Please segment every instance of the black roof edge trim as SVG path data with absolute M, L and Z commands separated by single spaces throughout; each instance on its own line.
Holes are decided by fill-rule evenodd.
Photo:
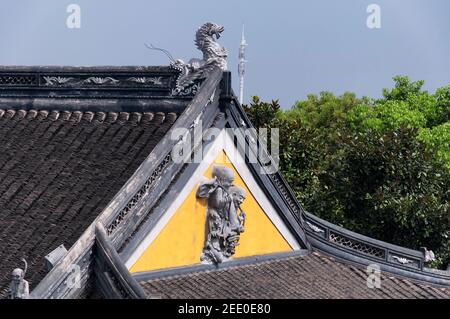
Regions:
M 250 265 L 263 262 L 301 256 L 307 256 L 310 252 L 307 250 L 298 250 L 284 253 L 277 253 L 246 257 L 236 259 L 219 264 L 201 264 L 183 267 L 179 267 L 167 269 L 142 272 L 132 274 L 135 279 L 139 282 L 165 278 L 169 277 L 180 276 L 193 273 L 226 269 L 239 266 Z
M 249 163 L 248 167 L 267 196 L 275 206 L 280 215 L 288 227 L 293 233 L 299 242 L 302 248 L 309 249 L 309 245 L 304 227 L 303 214 L 303 209 L 297 200 L 289 186 L 284 179 L 280 171 L 273 174 L 261 174 L 260 171 L 264 166 L 260 163 Z M 231 127 L 238 128 L 254 128 L 231 89 L 231 95 L 224 98 L 222 102 L 222 107 L 228 115 L 228 121 Z M 255 140 L 258 140 L 259 136 L 254 136 Z M 248 143 L 248 136 L 245 141 Z
M 97 246 L 97 258 L 101 258 L 101 262 L 105 264 L 103 268 L 95 276 L 112 276 L 114 280 L 105 280 L 110 287 L 103 287 L 104 290 L 113 291 L 116 289 L 123 292 L 125 298 L 138 299 L 145 299 L 146 295 L 143 289 L 134 278 L 123 263 L 107 235 L 104 227 L 101 223 L 97 223 L 95 231 Z

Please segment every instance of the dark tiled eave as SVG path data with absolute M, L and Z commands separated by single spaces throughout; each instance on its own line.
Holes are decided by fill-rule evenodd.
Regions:
M 363 267 L 350 265 L 322 255 L 318 253 L 312 253 L 305 256 L 290 257 L 216 270 L 197 272 L 139 282 L 149 297 L 194 299 L 201 298 L 222 298 L 243 299 L 276 298 L 296 298 L 319 299 L 327 298 L 336 299 L 387 299 L 391 298 L 398 299 L 421 298 L 433 299 L 437 298 L 444 299 L 450 299 L 450 289 L 436 287 L 393 276 L 387 273 L 381 273 L 381 289 L 375 289 L 367 288 L 367 272 Z

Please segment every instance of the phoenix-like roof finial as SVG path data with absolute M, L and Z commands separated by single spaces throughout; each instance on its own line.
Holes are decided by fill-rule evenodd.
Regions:
M 226 49 L 217 42 L 224 30 L 223 26 L 211 22 L 207 22 L 199 28 L 196 34 L 195 43 L 197 47 L 203 54 L 203 59 L 192 59 L 187 63 L 180 59 L 178 59 L 170 65 L 181 72 L 176 84 L 176 87 L 173 93 L 175 95 L 180 95 L 192 93 L 193 88 L 196 80 L 204 79 L 212 69 L 218 67 L 223 70 L 227 70 L 227 58 L 228 54 Z

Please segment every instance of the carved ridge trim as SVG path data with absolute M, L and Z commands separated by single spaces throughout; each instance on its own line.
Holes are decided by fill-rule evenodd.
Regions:
M 295 216 L 298 220 L 301 220 L 301 214 L 300 210 L 286 187 L 284 183 L 279 176 L 278 173 L 274 173 L 276 174 L 269 175 L 274 183 L 277 189 L 279 189 L 283 198 L 284 198 L 288 205 L 291 209 Z
M 329 236 L 329 241 L 338 245 L 357 252 L 375 257 L 379 259 L 385 259 L 386 255 L 385 250 L 363 242 L 349 237 L 335 232 L 331 230 Z
M 126 80 L 128 81 L 144 84 L 150 83 L 156 85 L 163 85 L 162 78 L 163 77 L 131 77 Z
M 313 233 L 314 229 L 310 226 L 312 225 L 325 230 L 325 234 L 320 234 L 321 240 L 323 243 L 325 241 L 334 254 L 337 248 L 335 245 L 339 246 L 341 251 L 345 251 L 345 254 L 349 254 L 363 258 L 372 257 L 397 268 L 399 265 L 413 269 L 422 270 L 425 261 L 422 257 L 409 254 L 406 250 L 402 252 L 402 248 L 388 243 L 378 242 L 380 243 L 373 243 L 371 238 L 350 231 L 339 229 L 339 227 L 312 217 L 311 218 L 309 213 L 305 215 L 305 223 L 307 226 L 307 231 L 310 236 L 317 235 Z M 363 238 L 357 237 L 362 236 Z
M 195 95 L 198 91 L 200 87 L 200 83 L 196 83 L 191 86 L 184 88 L 180 91 L 179 92 L 176 88 L 174 89 L 173 89 L 171 94 L 175 96 L 180 96 Z
M 392 255 L 391 258 L 395 260 L 399 263 L 404 265 L 414 263 L 414 261 L 406 258 L 407 257 L 401 257 L 394 255 Z
M 389 257 L 389 261 L 393 263 L 400 264 L 407 267 L 420 269 L 421 265 L 421 260 L 413 258 L 410 258 L 395 252 L 390 252 Z
M 162 161 L 156 168 L 151 175 L 144 184 L 135 194 L 128 202 L 126 206 L 119 212 L 113 221 L 109 224 L 107 228 L 107 232 L 108 236 L 112 234 L 122 222 L 129 213 L 134 210 L 138 203 L 140 203 L 144 197 L 146 197 L 158 178 L 162 175 L 161 174 L 168 166 L 172 161 L 171 151 L 169 152 Z
M 0 86 L 36 86 L 38 83 L 38 77 L 35 75 L 0 75 Z
M 324 235 L 325 231 L 325 230 L 307 221 L 306 222 L 307 226 L 313 231 L 316 233 L 323 233 Z
M 119 253 L 129 242 L 129 238 L 133 238 L 132 237 L 138 233 L 140 229 L 140 226 L 146 222 L 151 215 L 155 213 L 155 208 L 157 205 L 161 200 L 161 198 L 165 198 L 165 196 L 169 193 L 170 189 L 169 185 L 163 192 L 159 199 L 157 199 L 155 204 L 144 214 L 143 213 L 144 217 L 139 224 L 139 225 L 133 232 L 130 237 L 122 242 L 120 247 L 119 249 Z M 209 127 L 215 127 L 217 123 L 218 122 L 225 117 L 225 113 L 219 112 L 215 117 L 212 123 Z M 174 176 L 174 181 L 172 182 L 176 182 L 182 175 L 184 171 L 189 164 L 185 163 L 182 167 Z M 199 146 L 201 149 L 202 145 L 200 142 L 200 144 L 196 146 L 196 150 Z
M 122 79 L 115 78 L 110 76 L 92 76 L 84 78 L 82 77 L 67 76 L 53 75 L 46 75 L 41 77 L 44 81 L 43 85 L 49 87 L 67 87 L 90 86 L 117 86 L 130 84 L 141 85 L 147 85 L 149 84 L 157 86 L 162 86 L 164 85 L 162 76 L 156 77 L 139 76 L 129 77 Z

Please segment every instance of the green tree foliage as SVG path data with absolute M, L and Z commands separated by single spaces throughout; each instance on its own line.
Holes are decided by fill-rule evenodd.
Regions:
M 429 151 L 436 150 L 436 160 L 441 161 L 450 171 L 450 121 L 431 128 L 422 128 L 419 133 L 418 139 L 424 143 Z
M 274 119 L 281 113 L 281 109 L 278 100 L 273 100 L 271 103 L 261 102 L 259 97 L 255 96 L 254 95 L 252 103 L 250 107 L 245 105 L 244 106 L 246 113 L 250 115 L 252 123 L 255 127 L 266 127 L 269 125 L 270 121 Z
M 255 127 L 276 127 L 280 129 L 280 158 L 281 170 L 306 210 L 334 223 L 372 237 L 415 249 L 425 246 L 437 253 L 438 259 L 435 265 L 439 266 L 450 261 L 450 94 L 450 87 L 440 88 L 433 95 L 423 90 L 423 81 L 412 82 L 406 77 L 396 77 L 394 88 L 384 90 L 382 99 L 357 98 L 352 92 L 338 97 L 329 92 L 323 92 L 319 95 L 310 95 L 305 101 L 300 101 L 290 110 L 282 111 L 277 100 L 266 104 L 256 97 L 245 109 Z

